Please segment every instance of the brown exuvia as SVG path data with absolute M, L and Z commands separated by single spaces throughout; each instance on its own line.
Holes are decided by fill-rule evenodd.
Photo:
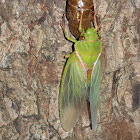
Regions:
M 79 37 L 80 33 L 78 29 L 79 27 L 80 19 L 82 13 L 82 29 L 83 27 L 85 31 L 88 27 L 91 27 L 91 22 L 94 18 L 94 9 L 93 0 L 68 0 L 67 3 L 67 18 L 69 21 L 69 27 L 70 31 L 74 37 L 75 36 L 77 38 Z

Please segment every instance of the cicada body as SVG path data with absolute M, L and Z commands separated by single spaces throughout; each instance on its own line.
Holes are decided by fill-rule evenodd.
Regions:
M 101 57 L 100 59 L 101 51 L 101 38 L 97 28 L 89 28 L 85 31 L 87 32 L 82 32 L 80 37 L 78 41 L 70 38 L 67 36 L 65 31 L 64 31 L 66 38 L 75 43 L 74 46 L 75 50 L 69 57 L 67 62 L 63 73 L 61 86 L 60 97 L 60 117 L 61 123 L 63 128 L 67 131 L 71 130 L 74 126 L 80 114 L 83 107 L 87 100 L 89 101 L 90 105 L 92 127 L 94 130 L 96 123 L 96 119 L 98 106 L 100 91 L 100 81 L 101 61 Z
M 86 32 L 87 28 L 91 27 L 91 22 L 94 18 L 94 9 L 93 0 L 68 0 L 67 3 L 67 18 L 69 22 L 69 27 L 70 31 L 74 37 L 75 36 L 77 39 L 80 35 L 80 33 L 78 29 L 81 15 L 81 13 L 83 17 L 82 20 L 82 27 Z

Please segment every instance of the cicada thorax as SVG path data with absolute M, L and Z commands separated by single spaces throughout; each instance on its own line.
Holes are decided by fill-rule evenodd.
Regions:
M 69 28 L 71 33 L 77 38 L 79 37 L 80 33 L 78 29 L 79 27 L 81 16 L 82 13 L 82 29 L 83 27 L 85 31 L 88 27 L 91 27 L 91 21 L 94 20 L 94 11 L 93 0 L 68 0 L 67 3 L 67 18 L 69 21 Z

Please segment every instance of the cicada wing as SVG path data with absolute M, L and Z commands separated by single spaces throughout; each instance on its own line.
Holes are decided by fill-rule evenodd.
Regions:
M 78 58 L 73 53 L 69 58 L 65 67 L 62 79 L 61 89 L 60 98 L 60 117 L 61 123 L 63 128 L 67 131 L 71 130 L 75 124 L 79 116 L 83 105 L 84 105 L 86 98 L 86 85 L 85 70 L 80 67 Z
M 90 89 L 90 100 L 89 98 L 90 104 L 91 117 L 92 125 L 92 129 L 94 129 L 96 125 L 97 112 L 98 108 L 99 99 L 100 93 L 100 83 L 101 75 L 100 77 L 101 65 L 101 60 L 99 56 L 99 59 L 98 59 L 96 64 L 95 67 L 93 67 L 91 78 Z

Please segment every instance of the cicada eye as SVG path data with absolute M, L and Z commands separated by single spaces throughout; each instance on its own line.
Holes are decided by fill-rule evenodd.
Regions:
M 80 40 L 85 40 L 85 36 L 80 36 Z
M 98 35 L 98 39 L 101 40 L 101 36 Z

